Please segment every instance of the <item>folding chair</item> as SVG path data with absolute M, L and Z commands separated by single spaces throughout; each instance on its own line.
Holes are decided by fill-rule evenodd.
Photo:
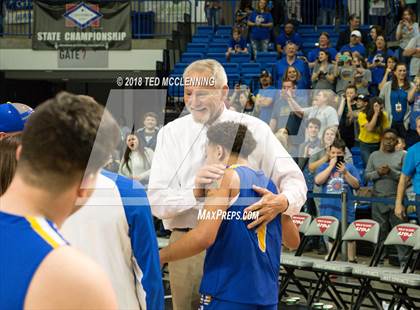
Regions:
M 324 291 L 330 288 L 338 298 L 334 301 L 339 309 L 347 309 L 346 303 L 329 278 L 330 275 L 351 276 L 353 268 L 355 268 L 359 264 L 335 261 L 339 251 L 333 252 L 333 256 L 332 261 L 325 262 L 315 262 L 312 267 L 314 271 L 321 272 L 315 289 L 311 297 L 309 304 L 312 304 L 315 298 L 320 299 Z M 376 221 L 365 219 L 361 220 L 357 220 L 350 224 L 341 240 L 337 249 L 341 246 L 343 242 L 357 241 L 363 241 L 371 243 L 375 246 L 374 251 L 369 266 L 373 266 L 378 261 L 377 257 L 380 252 L 380 244 L 378 244 L 380 228 L 380 226 Z M 336 300 L 340 302 L 336 304 Z
M 404 245 L 413 248 L 416 241 L 415 233 L 419 227 L 418 225 L 408 224 L 401 224 L 394 227 L 388 235 L 376 258 L 375 266 L 370 267 L 361 265 L 355 266 L 352 271 L 352 275 L 358 278 L 361 285 L 358 296 L 355 302 L 353 309 L 359 309 L 362 305 L 365 298 L 369 296 L 370 299 L 374 298 L 378 298 L 372 285 L 371 286 L 372 281 L 379 281 L 384 274 L 392 274 L 398 276 L 400 276 L 408 271 L 409 264 L 402 270 L 395 268 L 377 266 L 385 246 Z M 411 261 L 413 257 L 413 250 L 409 255 L 409 261 Z M 382 309 L 381 304 L 375 306 L 378 309 Z M 420 243 L 419 248 L 420 250 Z
M 419 226 L 412 224 L 401 224 L 396 226 L 398 233 L 398 237 L 395 233 L 393 236 L 396 240 L 401 241 L 406 244 L 408 241 L 413 247 L 409 257 L 409 261 L 404 268 L 403 273 L 383 273 L 380 277 L 381 282 L 390 284 L 394 291 L 394 295 L 389 305 L 389 309 L 393 309 L 396 304 L 399 310 L 403 304 L 410 309 L 418 309 L 414 303 L 414 302 L 407 293 L 408 289 L 420 289 L 420 275 L 413 273 L 420 259 L 420 235 Z M 417 257 L 414 259 L 415 253 L 417 253 Z
M 303 250 L 309 237 L 314 236 L 325 236 L 335 240 L 333 247 L 333 250 L 327 258 L 327 261 L 331 259 L 333 253 L 338 245 L 337 238 L 339 231 L 340 223 L 335 217 L 327 216 L 322 216 L 314 219 L 306 230 L 304 237 L 297 250 L 294 256 L 292 255 L 281 256 L 281 265 L 286 271 L 285 280 L 281 287 L 279 294 L 280 299 L 286 291 L 287 287 L 291 279 L 308 302 L 309 296 L 308 292 L 306 289 L 297 278 L 294 274 L 295 270 L 299 270 L 312 271 L 312 267 L 315 262 L 324 260 L 306 256 L 302 256 Z

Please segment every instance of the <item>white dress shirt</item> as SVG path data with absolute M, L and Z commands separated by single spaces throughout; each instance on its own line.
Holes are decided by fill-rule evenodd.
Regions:
M 195 200 L 193 193 L 195 174 L 204 163 L 205 153 L 207 126 L 194 121 L 190 114 L 169 123 L 160 130 L 157 139 L 157 144 L 152 164 L 148 193 L 153 215 L 162 219 L 166 229 L 183 228 L 192 228 L 196 226 L 198 211 L 203 206 Z M 254 169 L 263 171 L 276 184 L 279 191 L 287 197 L 289 206 L 285 214 L 292 215 L 299 213 L 301 206 L 305 203 L 307 190 L 304 177 L 298 166 L 276 138 L 267 124 L 255 117 L 229 110 L 225 108 L 221 115 L 215 122 L 231 121 L 239 122 L 247 126 L 257 142 L 257 147 L 250 155 L 248 159 L 250 166 Z

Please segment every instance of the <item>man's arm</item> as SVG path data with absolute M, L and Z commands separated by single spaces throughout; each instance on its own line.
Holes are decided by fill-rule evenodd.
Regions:
M 323 185 L 328 179 L 331 173 L 335 166 L 336 160 L 331 160 L 329 164 L 325 169 L 321 171 L 316 175 L 314 180 L 315 184 L 319 185 Z
M 410 178 L 404 174 L 402 173 L 401 172 L 399 183 L 398 182 L 397 194 L 395 202 L 395 208 L 394 212 L 397 217 L 403 220 L 405 219 L 405 209 L 403 203 L 403 201 L 407 184 Z
M 292 220 L 290 216 L 282 214 L 281 218 L 282 228 L 282 241 L 283 243 L 288 249 L 293 250 L 297 249 L 300 243 L 300 237 L 298 229 Z
M 210 214 L 210 218 L 200 219 L 197 226 L 175 242 L 162 249 L 160 252 L 160 258 L 161 264 L 182 259 L 196 255 L 200 253 L 212 245 L 216 239 L 217 233 L 223 219 L 222 216 L 218 216 L 212 217 L 213 215 L 227 210 L 229 207 L 231 188 L 239 188 L 239 177 L 233 169 L 227 169 L 224 176 L 221 181 L 219 188 L 208 190 L 205 201 L 205 205 L 202 211 L 204 215 Z
M 170 128 L 164 127 L 158 132 L 157 143 L 152 164 L 149 182 L 148 196 L 151 206 L 153 215 L 161 219 L 166 219 L 175 217 L 183 212 L 193 208 L 197 205 L 192 189 L 188 189 L 182 188 L 178 181 L 177 170 L 183 163 L 175 156 L 180 155 L 175 153 L 180 151 L 175 142 L 181 137 L 173 137 Z
M 30 284 L 26 295 L 24 309 L 79 309 L 82 307 L 85 309 L 118 309 L 116 296 L 109 280 L 103 271 L 90 259 L 69 246 L 64 246 L 56 249 L 49 253 L 43 261 L 35 273 Z

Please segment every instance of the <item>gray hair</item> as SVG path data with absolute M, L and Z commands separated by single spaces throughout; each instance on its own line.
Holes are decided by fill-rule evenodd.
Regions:
M 213 59 L 204 59 L 195 61 L 188 66 L 183 73 L 184 82 L 186 77 L 190 75 L 191 72 L 201 72 L 205 70 L 210 73 L 210 76 L 214 78 L 214 83 L 216 88 L 221 88 L 228 85 L 228 81 L 226 73 L 222 65 L 217 61 Z

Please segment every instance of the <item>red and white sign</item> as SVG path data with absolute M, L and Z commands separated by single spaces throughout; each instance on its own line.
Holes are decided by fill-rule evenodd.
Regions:
M 404 243 L 408 239 L 414 234 L 417 229 L 418 228 L 406 226 L 398 226 L 397 228 L 399 236 L 400 236 Z
M 374 223 L 366 222 L 361 222 L 359 221 L 354 223 L 355 228 L 358 232 L 361 237 L 365 237 L 363 236 L 375 225 Z
M 317 225 L 321 233 L 323 233 L 328 229 L 330 228 L 331 224 L 335 222 L 334 220 L 330 219 L 320 218 L 322 219 L 318 218 L 316 219 Z
M 308 215 L 294 215 L 293 217 L 292 215 L 292 220 L 297 227 L 298 228 L 302 225 L 305 220 L 310 216 Z

